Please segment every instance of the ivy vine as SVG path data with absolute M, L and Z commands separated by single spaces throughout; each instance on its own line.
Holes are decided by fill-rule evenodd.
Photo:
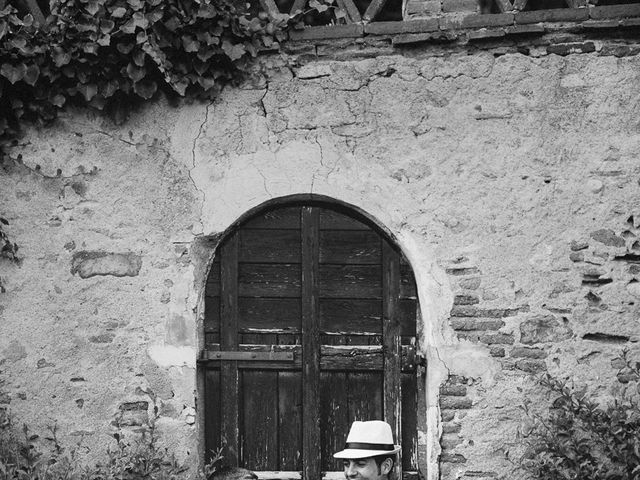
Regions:
M 30 12 L 24 16 L 12 4 L 0 9 L 0 139 L 4 144 L 17 137 L 24 122 L 40 124 L 49 122 L 57 117 L 60 110 L 71 104 L 86 105 L 110 113 L 118 124 L 125 120 L 132 105 L 151 98 L 162 92 L 171 97 L 214 98 L 225 84 L 234 82 L 247 72 L 250 61 L 261 51 L 278 49 L 287 29 L 296 21 L 287 14 L 269 15 L 264 12 L 241 11 L 232 0 L 53 0 L 47 19 L 39 23 Z

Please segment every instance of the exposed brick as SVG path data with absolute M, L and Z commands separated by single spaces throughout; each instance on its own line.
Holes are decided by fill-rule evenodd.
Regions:
M 521 323 L 520 327 L 521 337 L 520 341 L 524 344 L 530 344 L 550 342 L 561 341 L 570 338 L 573 334 L 572 330 L 567 326 L 563 325 L 552 315 L 538 315 L 530 318 Z
M 501 309 L 483 309 L 467 306 L 454 306 L 451 311 L 451 317 L 481 317 L 500 318 L 513 316 L 522 312 L 526 312 L 530 309 L 524 305 L 524 307 Z
M 405 33 L 419 33 L 437 31 L 438 29 L 438 19 L 432 19 L 384 22 L 372 22 L 365 25 L 364 30 L 365 33 L 383 35 Z
M 586 242 L 571 241 L 570 248 L 573 251 L 578 251 L 583 250 L 588 248 L 588 243 Z
M 505 28 L 506 34 L 511 35 L 524 34 L 528 34 L 545 33 L 546 31 L 545 26 L 538 24 L 529 24 L 525 25 L 521 25 L 509 26 Z
M 485 330 L 498 330 L 504 326 L 505 324 L 503 320 L 495 319 L 486 319 L 471 317 L 455 317 L 450 319 L 450 323 L 453 329 L 462 331 Z
M 481 279 L 477 277 L 475 278 L 464 278 L 459 280 L 459 286 L 464 289 L 473 290 L 477 289 L 479 288 L 481 283 Z
M 425 33 L 403 34 L 392 37 L 392 45 L 398 45 L 411 44 L 432 41 L 454 41 L 459 37 L 453 32 L 441 32 Z
M 291 30 L 289 33 L 289 39 L 295 41 L 332 39 L 337 38 L 354 38 L 364 36 L 364 28 L 362 24 L 350 24 L 348 25 L 318 26 L 305 28 L 301 30 Z
M 603 45 L 600 53 L 603 55 L 612 55 L 618 57 L 635 56 L 640 54 L 640 46 L 622 45 Z M 636 19 L 639 20 L 638 25 L 640 25 L 640 19 Z
M 466 37 L 470 40 L 477 40 L 489 38 L 496 38 L 503 37 L 507 34 L 504 29 L 491 29 L 481 28 L 483 29 L 468 32 Z
M 494 333 L 484 333 L 479 336 L 479 341 L 488 345 L 501 344 L 514 344 L 514 338 L 512 334 Z
M 441 412 L 441 418 L 443 422 L 449 422 L 455 419 L 455 411 L 442 409 Z
M 451 450 L 461 444 L 463 440 L 456 434 L 443 434 L 440 440 L 440 444 L 443 450 Z
M 516 361 L 515 366 L 518 369 L 524 371 L 528 373 L 538 373 L 542 371 L 546 371 L 547 367 L 546 363 L 542 360 L 530 359 L 521 359 Z
M 540 359 L 546 358 L 547 354 L 544 350 L 538 348 L 522 347 L 514 347 L 510 352 L 510 356 L 513 357 L 523 358 Z
M 620 19 L 614 19 L 612 20 L 589 20 L 582 23 L 581 27 L 585 29 L 604 29 L 617 28 L 620 24 Z
M 467 459 L 462 455 L 461 454 L 457 454 L 443 453 L 440 457 L 440 462 L 449 463 L 455 463 L 457 464 L 462 463 L 466 463 Z
M 468 11 L 475 12 L 479 9 L 479 4 L 477 0 L 443 0 L 442 5 L 442 11 L 446 13 L 451 12 L 457 12 Z
M 640 16 L 640 4 L 622 4 L 620 5 L 614 5 L 593 7 L 589 9 L 589 14 L 592 19 L 605 19 L 616 18 L 635 17 Z
M 462 385 L 442 385 L 439 391 L 442 396 L 464 396 L 467 394 L 467 390 L 466 386 Z
M 472 400 L 468 398 L 464 397 L 444 396 L 440 398 L 440 407 L 443 409 L 450 409 L 455 410 L 464 409 L 468 409 L 472 407 Z
M 490 349 L 490 355 L 493 357 L 504 357 L 505 355 L 505 349 L 502 347 L 492 346 Z
M 77 274 L 84 279 L 96 276 L 112 276 L 121 277 L 138 275 L 142 264 L 142 260 L 140 256 L 132 253 L 116 253 L 97 251 L 80 251 L 73 254 L 71 264 L 71 274 Z
M 620 21 L 620 25 L 623 26 L 639 26 L 640 24 L 640 18 L 625 18 Z
M 500 13 L 498 14 L 478 14 L 465 17 L 462 21 L 462 28 L 468 28 L 494 27 L 512 25 L 514 22 L 514 13 Z
M 475 295 L 471 295 L 463 294 L 461 295 L 455 295 L 454 300 L 454 304 L 457 305 L 469 305 L 478 304 L 479 302 L 479 298 Z
M 444 423 L 443 422 L 442 427 L 443 434 L 450 433 L 459 433 L 461 430 L 461 425 L 457 423 Z
M 567 43 L 551 45 L 547 46 L 547 53 L 552 54 L 556 54 L 561 56 L 565 56 L 570 54 L 579 53 L 590 53 L 596 50 L 594 42 L 590 42 L 574 43 Z
M 608 246 L 619 247 L 625 247 L 625 240 L 621 237 L 617 236 L 613 230 L 607 229 L 601 229 L 591 233 L 591 238 L 598 242 Z
M 139 410 L 147 411 L 149 404 L 147 401 L 139 401 L 135 402 L 128 402 L 122 403 L 118 408 L 122 411 L 126 411 Z
M 479 274 L 480 272 L 478 268 L 476 267 L 455 267 L 451 268 L 447 268 L 446 271 L 447 274 L 455 276 L 472 275 Z
M 555 9 L 539 10 L 516 12 L 515 17 L 515 22 L 518 24 L 525 24 L 545 22 L 579 22 L 589 20 L 589 10 L 584 8 L 582 9 Z
M 582 262 L 584 259 L 584 254 L 581 252 L 571 252 L 569 256 L 570 260 L 573 262 Z

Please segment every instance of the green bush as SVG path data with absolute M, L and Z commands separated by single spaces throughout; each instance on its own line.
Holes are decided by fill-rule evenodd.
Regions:
M 604 405 L 597 403 L 582 390 L 573 389 L 566 381 L 559 380 L 547 374 L 540 379 L 540 384 L 554 394 L 555 398 L 546 415 L 535 415 L 525 408 L 533 423 L 533 429 L 525 440 L 528 450 L 520 461 L 521 467 L 535 479 L 548 480 L 640 480 L 640 407 L 637 392 L 627 393 L 622 397 Z M 623 381 L 637 381 L 640 377 L 640 363 L 630 362 L 626 350 L 616 362 L 621 367 L 617 377 Z

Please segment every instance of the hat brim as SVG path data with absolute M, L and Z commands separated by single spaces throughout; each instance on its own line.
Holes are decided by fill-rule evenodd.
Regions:
M 393 455 L 397 453 L 401 450 L 401 445 L 394 445 L 394 450 L 380 450 L 358 449 L 346 449 L 341 451 L 334 454 L 333 457 L 339 459 L 353 459 L 366 458 L 383 455 Z

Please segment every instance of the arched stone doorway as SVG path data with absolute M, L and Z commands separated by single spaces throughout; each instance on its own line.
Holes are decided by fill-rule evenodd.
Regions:
M 273 204 L 244 219 L 218 245 L 207 281 L 205 296 L 204 347 L 200 365 L 204 380 L 205 449 L 208 453 L 222 447 L 226 463 L 253 469 L 263 478 L 297 478 L 320 479 L 323 473 L 340 469 L 331 454 L 342 447 L 351 421 L 382 418 L 390 422 L 403 446 L 401 466 L 404 479 L 418 475 L 418 424 L 424 383 L 417 378 L 424 374 L 416 355 L 416 319 L 419 310 L 413 270 L 391 238 L 370 220 L 353 209 L 335 202 L 307 200 Z

